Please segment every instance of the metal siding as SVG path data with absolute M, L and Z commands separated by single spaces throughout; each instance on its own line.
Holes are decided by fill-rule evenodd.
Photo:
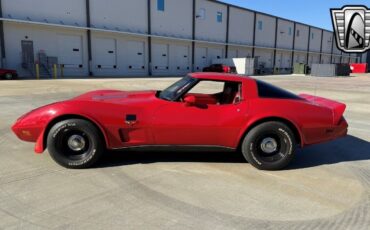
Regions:
M 310 41 L 310 51 L 319 52 L 320 52 L 321 42 L 321 30 L 315 28 L 311 28 Z M 312 39 L 312 34 L 314 34 L 313 38 Z
M 243 44 L 252 45 L 253 43 L 253 34 L 254 14 L 253 12 L 245 11 L 235 8 L 230 8 L 230 21 L 229 38 L 229 42 L 239 44 Z
M 270 17 L 263 15 L 257 14 L 256 21 L 256 33 L 255 42 L 256 46 L 269 47 L 274 47 L 275 43 L 275 23 L 276 19 L 274 17 Z M 258 26 L 259 21 L 262 21 L 262 30 L 259 29 Z
M 295 45 L 295 49 L 297 50 L 306 51 L 307 49 L 307 48 L 308 40 L 307 42 L 309 28 L 310 27 L 306 26 L 300 24 L 296 24 Z M 299 36 L 297 36 L 298 30 L 299 32 Z
M 333 40 L 335 43 L 335 40 L 333 36 L 333 33 L 330 33 L 326 31 L 325 32 L 324 30 L 323 35 L 322 52 L 325 53 L 331 53 L 332 44 Z
M 63 24 L 86 26 L 86 13 L 85 0 L 62 0 L 64 1 L 56 0 L 13 0 L 2 0 L 3 16 L 9 18 L 29 20 L 34 21 L 56 23 L 60 24 L 62 20 Z
M 105 28 L 115 30 L 119 29 L 123 31 L 128 31 L 140 33 L 147 33 L 148 28 L 147 23 L 148 23 L 147 16 L 147 0 L 108 0 L 104 1 L 98 0 L 90 0 L 91 19 L 91 23 L 92 27 L 101 28 Z
M 221 42 L 226 42 L 226 27 L 227 7 L 221 4 L 212 2 L 205 0 L 196 0 L 196 18 L 195 22 L 196 26 L 195 31 L 195 38 L 199 40 L 205 40 Z M 222 23 L 217 22 L 217 12 L 222 12 L 223 16 Z M 200 9 L 205 9 L 205 17 L 206 18 L 202 19 L 198 17 Z
M 282 20 L 278 20 L 277 42 L 277 48 L 279 48 L 292 49 L 293 47 L 294 26 L 294 23 L 287 21 Z M 289 29 L 290 27 L 291 34 L 289 34 Z
M 181 0 L 175 0 L 165 1 L 165 11 L 158 11 L 157 8 L 156 0 L 151 0 L 151 29 L 153 34 L 172 36 L 173 37 L 192 38 L 192 1 L 188 0 L 187 1 Z

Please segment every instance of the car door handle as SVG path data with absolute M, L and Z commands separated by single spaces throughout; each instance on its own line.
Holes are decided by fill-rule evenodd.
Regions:
M 126 121 L 125 123 L 130 126 L 132 126 L 138 123 L 136 122 L 138 121 Z

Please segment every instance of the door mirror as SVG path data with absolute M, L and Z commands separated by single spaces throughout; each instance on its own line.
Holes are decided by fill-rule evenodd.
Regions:
M 192 106 L 196 104 L 196 97 L 194 96 L 187 96 L 184 98 L 185 106 Z

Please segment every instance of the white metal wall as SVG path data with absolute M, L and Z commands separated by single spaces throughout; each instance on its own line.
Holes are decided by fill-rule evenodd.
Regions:
M 96 76 L 117 76 L 122 75 L 133 76 L 148 75 L 148 47 L 146 38 L 131 36 L 118 36 L 111 34 L 96 32 L 92 32 L 92 70 Z
M 147 0 L 107 0 L 103 1 L 99 0 L 90 0 L 90 11 L 91 23 L 93 27 L 105 29 L 121 30 L 142 33 L 147 33 L 147 24 L 148 20 L 147 15 Z M 54 0 L 63 3 L 64 1 Z M 85 0 L 77 0 L 80 1 L 85 2 Z M 69 1 L 75 2 L 71 0 Z
M 225 50 L 224 46 L 211 45 L 201 44 L 197 44 L 195 48 L 195 71 L 202 71 L 203 68 L 212 64 L 212 61 L 216 59 L 221 59 L 225 57 Z
M 241 44 L 252 45 L 253 43 L 253 39 L 254 17 L 254 13 L 249 11 L 242 10 L 237 8 L 232 8 L 231 6 L 230 13 L 230 18 L 229 37 L 229 41 L 230 43 Z
M 296 24 L 296 29 L 295 48 L 296 50 L 307 51 L 308 45 L 308 39 L 309 27 L 304 25 L 298 24 Z
M 7 68 L 17 69 L 20 75 L 25 76 L 30 75 L 30 72 L 22 68 L 22 56 L 21 41 L 24 40 L 33 41 L 35 61 L 38 61 L 38 54 L 41 50 L 49 56 L 57 57 L 60 64 L 66 64 L 65 73 L 66 75 L 79 76 L 86 76 L 88 73 L 88 64 L 86 35 L 86 31 L 63 29 L 56 30 L 51 27 L 35 26 L 4 22 L 4 31 L 6 44 L 7 64 Z
M 157 11 L 157 0 L 151 0 L 151 25 L 153 34 L 163 35 L 167 36 L 185 38 L 192 38 L 192 17 L 189 15 L 192 15 L 192 1 L 176 0 L 165 1 L 165 11 Z
M 294 28 L 294 23 L 284 20 L 278 20 L 277 37 L 277 48 L 291 49 L 293 48 Z
M 85 0 L 62 0 L 64 1 L 56 0 L 2 0 L 2 8 L 4 17 L 16 19 L 21 19 L 33 21 L 45 22 L 49 22 L 61 24 L 75 25 L 86 26 L 86 13 Z
M 266 68 L 272 68 L 275 61 L 275 67 L 284 69 L 289 68 L 296 62 L 313 64 L 320 62 L 320 48 L 322 45 L 322 63 L 329 63 L 333 58 L 333 62 L 355 62 L 356 53 L 343 58 L 339 56 L 332 57 L 326 53 L 331 53 L 332 45 L 335 40 L 332 33 L 297 23 L 295 32 L 293 22 L 260 13 L 242 9 L 213 1 L 205 0 L 195 0 L 195 37 L 194 66 L 192 66 L 193 0 L 165 0 L 164 11 L 158 10 L 157 0 L 150 0 L 151 14 L 152 47 L 151 66 L 149 66 L 148 17 L 148 0 L 90 0 L 91 36 L 91 48 L 92 60 L 90 68 L 94 75 L 129 76 L 146 75 L 151 72 L 155 75 L 181 75 L 193 70 L 200 71 L 206 66 L 210 65 L 214 59 L 226 57 L 227 8 L 229 7 L 229 43 L 233 44 L 228 47 L 228 57 L 251 57 L 253 53 L 253 40 L 255 27 L 255 54 Z M 7 67 L 17 69 L 21 75 L 28 73 L 21 66 L 21 40 L 32 40 L 34 44 L 35 61 L 39 51 L 44 51 L 49 56 L 58 57 L 59 63 L 66 66 L 65 75 L 87 75 L 89 70 L 87 40 L 86 0 L 80 0 L 2 0 L 3 18 L 25 20 L 21 23 L 4 22 L 6 61 Z M 31 22 L 38 22 L 46 24 L 53 23 L 62 26 L 72 26 L 76 29 L 50 26 L 32 25 Z M 334 45 L 334 54 L 341 56 L 342 52 Z M 295 38 L 294 56 L 292 61 L 293 38 Z M 275 57 L 273 49 L 276 43 L 278 49 Z M 136 35 L 127 35 L 120 32 L 138 33 Z M 311 52 L 307 60 L 308 42 Z M 175 40 L 170 38 L 189 39 L 186 41 Z M 106 32 L 96 32 L 95 29 L 102 29 Z M 162 40 L 156 36 L 169 37 Z M 366 54 L 362 59 L 366 62 Z M 277 28 L 275 36 L 276 20 Z
M 201 40 L 206 40 L 222 42 L 226 42 L 226 29 L 227 7 L 224 5 L 206 0 L 196 0 L 196 15 L 195 28 L 196 26 L 195 34 L 195 38 Z M 217 16 L 218 12 L 222 14 L 222 22 L 217 22 Z
M 274 47 L 275 43 L 275 23 L 276 19 L 273 17 L 268 16 L 259 14 L 257 14 L 256 21 L 256 38 L 255 43 L 257 46 L 268 47 Z

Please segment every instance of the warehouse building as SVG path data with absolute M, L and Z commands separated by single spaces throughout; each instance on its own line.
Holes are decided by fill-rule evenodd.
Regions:
M 0 0 L 0 25 L 1 67 L 15 69 L 23 76 L 35 76 L 35 64 L 39 64 L 43 75 L 50 75 L 52 64 L 63 66 L 64 75 L 77 76 L 140 76 L 151 75 L 155 76 L 180 75 L 194 71 L 200 71 L 217 59 L 237 57 L 254 57 L 258 59 L 258 68 L 261 73 L 291 73 L 293 64 L 298 62 L 310 65 L 314 63 L 333 63 L 366 62 L 367 56 L 343 53 L 336 48 L 333 32 L 311 26 L 217 1 L 207 0 L 46 0 Z

